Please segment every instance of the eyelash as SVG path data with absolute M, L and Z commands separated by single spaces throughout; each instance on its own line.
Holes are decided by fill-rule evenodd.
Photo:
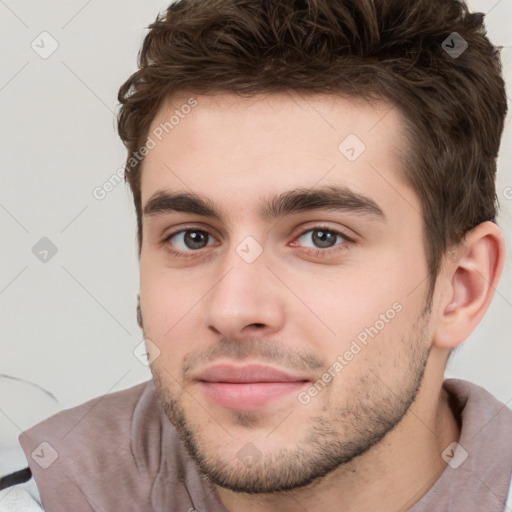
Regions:
M 341 236 L 347 243 L 356 243 L 353 239 L 344 234 L 344 232 L 330 228 L 330 227 L 320 225 L 305 229 L 294 238 L 300 238 L 305 234 L 312 231 L 326 231 L 337 236 Z M 302 252 L 310 256 L 322 256 L 326 253 L 337 252 L 348 249 L 342 242 L 341 244 L 337 244 L 338 249 L 331 248 L 323 249 L 315 249 L 311 248 L 304 250 L 303 248 Z M 164 238 L 163 242 L 168 243 L 172 237 L 180 233 L 191 231 L 196 231 L 207 234 L 211 236 L 209 232 L 203 228 L 192 226 L 172 232 L 168 236 Z M 197 257 L 194 253 L 200 252 L 201 249 L 191 251 L 187 253 L 184 253 L 167 246 L 167 250 L 174 256 L 187 259 Z M 340 250 L 339 246 L 342 246 Z

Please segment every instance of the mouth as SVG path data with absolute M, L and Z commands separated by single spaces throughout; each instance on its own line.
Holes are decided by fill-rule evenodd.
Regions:
M 210 367 L 198 375 L 195 379 L 208 399 L 225 409 L 243 411 L 256 411 L 276 400 L 299 390 L 311 381 L 303 376 L 293 375 L 269 366 L 251 364 L 243 366 L 223 365 L 217 365 Z

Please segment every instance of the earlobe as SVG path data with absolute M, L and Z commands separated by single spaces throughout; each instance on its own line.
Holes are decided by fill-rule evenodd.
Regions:
M 457 346 L 467 339 L 479 324 L 490 304 L 503 270 L 505 255 L 503 235 L 498 226 L 492 222 L 488 221 L 480 224 L 468 233 L 463 241 L 464 249 L 456 258 L 451 257 L 445 261 L 443 280 L 446 284 L 445 292 L 440 300 L 439 309 L 440 313 L 434 331 L 433 344 L 439 348 L 450 349 Z

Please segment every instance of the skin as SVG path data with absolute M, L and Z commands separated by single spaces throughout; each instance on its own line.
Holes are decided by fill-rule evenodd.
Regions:
M 460 437 L 460 428 L 441 387 L 449 349 L 461 344 L 476 327 L 487 310 L 504 264 L 503 236 L 497 226 L 487 221 L 470 232 L 454 257 L 444 259 L 431 305 L 424 303 L 428 288 L 426 255 L 423 244 L 420 199 L 400 175 L 402 152 L 407 149 L 400 112 L 384 102 L 369 103 L 360 99 L 284 93 L 245 98 L 223 93 L 197 97 L 198 105 L 151 150 L 144 160 L 141 187 L 143 208 L 157 191 L 194 192 L 210 200 L 223 214 L 222 220 L 177 211 L 143 216 L 143 237 L 140 259 L 140 303 L 145 338 L 152 341 L 147 350 L 155 355 L 151 368 L 160 399 L 168 415 L 229 511 L 303 510 L 316 511 L 406 510 L 424 495 L 447 466 L 440 453 Z M 305 390 L 318 380 L 366 327 L 373 326 L 396 303 L 402 308 L 307 404 L 300 403 L 294 391 L 252 412 L 229 410 L 210 400 L 194 377 L 214 363 L 262 363 L 308 379 Z M 291 214 L 267 222 L 258 215 L 258 209 L 268 198 L 298 187 L 309 189 L 328 185 L 345 186 L 372 199 L 386 215 L 384 222 L 368 214 L 323 209 Z M 355 161 L 349 161 L 337 148 L 348 134 L 357 134 L 367 148 Z M 149 133 L 192 96 L 182 94 L 166 101 L 155 116 Z M 235 250 L 250 235 L 264 251 L 249 264 Z M 166 240 L 171 233 L 182 229 L 206 231 L 203 248 L 187 246 L 183 231 Z M 345 232 L 354 242 L 336 236 L 330 247 L 318 246 L 318 227 Z M 193 257 L 175 257 L 169 248 Z M 242 455 L 253 454 L 250 465 Z

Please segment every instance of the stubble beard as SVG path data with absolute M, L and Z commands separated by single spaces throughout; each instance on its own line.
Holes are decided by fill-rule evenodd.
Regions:
M 402 339 L 402 347 L 408 347 L 406 372 L 397 377 L 398 389 L 389 389 L 370 368 L 361 376 L 352 393 L 345 396 L 358 396 L 348 404 L 338 405 L 327 402 L 316 415 L 309 417 L 306 430 L 295 443 L 295 448 L 262 449 L 260 458 L 253 465 L 246 465 L 236 456 L 225 456 L 228 446 L 236 441 L 226 433 L 226 444 L 208 442 L 203 431 L 203 424 L 190 421 L 183 403 L 187 394 L 179 383 L 165 378 L 166 371 L 157 370 L 154 364 L 151 368 L 158 396 L 167 416 L 176 429 L 192 459 L 213 484 L 237 492 L 253 494 L 287 491 L 307 486 L 364 453 L 381 441 L 404 417 L 416 398 L 423 378 L 431 346 L 427 342 L 427 328 L 429 324 L 430 303 L 420 315 L 411 334 L 415 342 Z M 261 416 L 257 413 L 239 412 L 232 413 L 231 419 L 232 423 L 247 430 L 249 434 L 261 425 Z M 276 429 L 273 435 L 286 435 L 287 433 Z M 204 410 L 192 401 L 191 406 L 200 408 L 200 413 L 205 414 Z

